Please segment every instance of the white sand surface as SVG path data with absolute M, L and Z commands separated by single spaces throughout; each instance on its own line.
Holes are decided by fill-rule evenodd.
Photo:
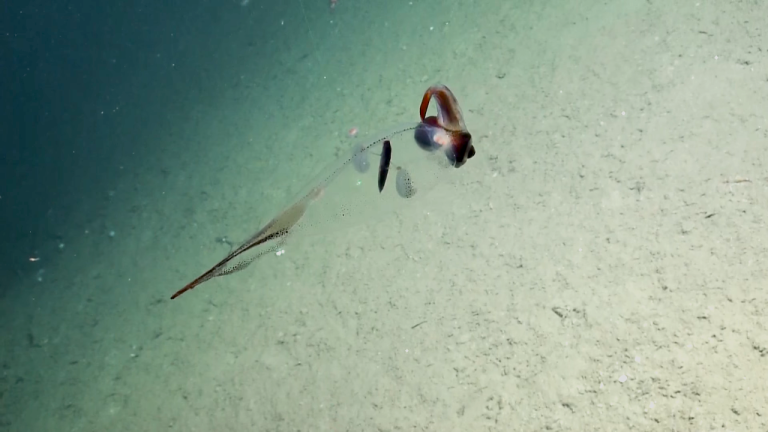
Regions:
M 196 67 L 229 70 L 232 79 L 204 82 L 165 112 L 167 128 L 141 132 L 149 149 L 127 164 L 112 197 L 93 202 L 71 221 L 66 250 L 51 261 L 42 284 L 31 276 L 2 303 L 3 347 L 0 429 L 12 431 L 604 431 L 768 430 L 768 172 L 768 7 L 762 1 L 542 1 L 395 2 L 340 0 L 332 15 L 324 2 L 304 1 L 306 16 L 290 2 L 264 7 L 223 2 L 220 7 L 234 9 L 227 31 L 200 51 L 218 50 L 217 61 Z M 282 208 L 318 167 L 351 143 L 345 132 L 353 126 L 368 134 L 417 117 L 422 92 L 435 81 L 448 85 L 460 101 L 478 153 L 445 185 L 373 223 L 291 241 L 282 257 L 268 256 L 241 273 L 213 280 L 171 302 L 167 297 L 229 252 L 216 238 L 245 239 Z M 252 27 L 266 13 L 272 27 Z

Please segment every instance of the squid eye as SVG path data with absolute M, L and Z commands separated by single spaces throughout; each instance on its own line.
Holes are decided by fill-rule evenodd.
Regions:
M 443 145 L 437 138 L 441 131 L 441 129 L 435 124 L 431 124 L 435 121 L 432 121 L 433 117 L 428 117 L 426 121 L 419 124 L 414 131 L 414 136 L 415 140 L 421 149 L 430 152 L 434 151 L 442 147 Z
M 404 169 L 397 167 L 396 188 L 399 195 L 404 198 L 409 198 L 413 197 L 416 193 L 416 189 L 414 185 L 411 177 L 408 172 Z

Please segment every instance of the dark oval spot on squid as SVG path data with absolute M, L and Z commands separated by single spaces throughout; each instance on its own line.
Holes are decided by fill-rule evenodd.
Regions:
M 385 140 L 383 143 L 382 151 L 380 159 L 379 171 L 378 180 L 378 186 L 380 193 L 381 193 L 385 185 L 390 165 L 392 153 L 391 143 L 390 140 Z
M 355 153 L 352 160 L 353 165 L 358 173 L 363 173 L 367 172 L 370 167 L 370 164 L 368 158 L 368 151 L 364 149 L 362 145 L 358 145 Z
M 399 167 L 397 169 L 396 184 L 396 188 L 399 195 L 404 198 L 410 198 L 415 195 L 417 190 L 413 184 L 412 178 L 406 170 Z

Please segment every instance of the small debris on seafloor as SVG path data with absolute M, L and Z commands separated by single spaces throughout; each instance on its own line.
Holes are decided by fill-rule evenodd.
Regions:
M 220 236 L 215 239 L 216 242 L 222 244 L 227 245 L 231 248 L 229 250 L 234 249 L 235 245 L 233 242 L 231 242 L 227 236 Z

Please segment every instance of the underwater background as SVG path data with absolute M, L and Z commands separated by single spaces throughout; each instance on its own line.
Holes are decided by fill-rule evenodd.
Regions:
M 0 264 L 0 431 L 255 431 L 768 430 L 768 172 L 768 5 L 760 1 L 522 1 L 240 0 L 57 2 L 6 0 L 0 8 Z M 294 237 L 279 256 L 267 256 L 239 274 L 215 279 L 172 302 L 169 297 L 269 221 L 326 165 L 356 142 L 350 131 L 372 137 L 402 122 L 417 122 L 422 94 L 433 83 L 447 84 L 459 100 L 478 155 L 429 193 L 370 222 Z

